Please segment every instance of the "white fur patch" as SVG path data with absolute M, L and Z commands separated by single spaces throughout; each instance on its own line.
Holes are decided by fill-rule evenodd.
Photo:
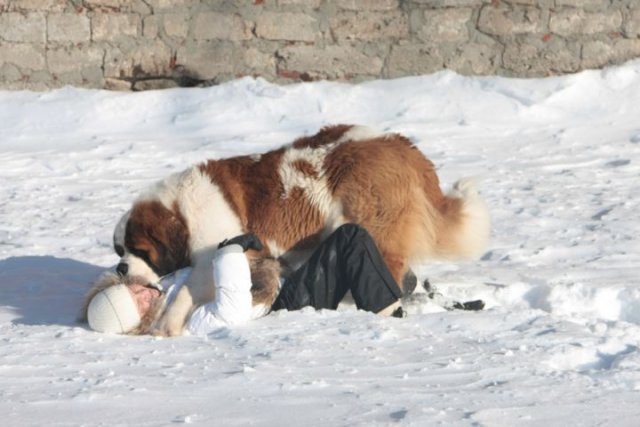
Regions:
M 288 197 L 293 188 L 299 188 L 303 190 L 312 205 L 326 217 L 335 216 L 337 212 L 342 210 L 334 202 L 324 173 L 323 166 L 327 155 L 339 145 L 346 142 L 370 139 L 384 136 L 384 133 L 372 128 L 363 126 L 354 126 L 334 142 L 316 148 L 306 147 L 298 149 L 291 147 L 285 151 L 278 170 L 284 189 L 283 198 Z M 317 177 L 310 176 L 294 166 L 296 161 L 303 161 L 309 164 Z
M 121 258 L 121 262 L 128 265 L 127 276 L 140 276 L 148 280 L 153 283 L 158 281 L 161 279 L 146 262 L 142 259 L 132 254 L 127 251 L 123 257 Z
M 157 184 L 138 200 L 159 200 L 167 209 L 172 209 L 175 202 L 186 221 L 190 237 L 190 247 L 193 252 L 211 247 L 224 239 L 241 234 L 243 230 L 240 219 L 225 199 L 221 190 L 211 179 L 198 168 L 194 166 L 179 173 L 173 174 Z
M 384 133 L 377 129 L 365 126 L 354 126 L 343 134 L 336 142 L 338 144 L 349 141 L 358 141 L 372 139 L 382 137 L 388 134 Z
M 272 256 L 277 258 L 278 257 L 282 256 L 285 252 L 282 248 L 280 248 L 274 240 L 270 239 L 265 242 L 266 247 L 268 248 L 271 255 Z
M 325 216 L 329 215 L 332 209 L 333 198 L 329 189 L 328 183 L 324 175 L 323 166 L 327 154 L 337 145 L 334 143 L 314 149 L 308 147 L 300 149 L 290 148 L 285 152 L 280 164 L 279 171 L 280 178 L 284 188 L 283 198 L 288 197 L 291 191 L 295 188 L 299 188 L 304 191 L 311 204 Z M 294 163 L 298 161 L 303 161 L 308 163 L 312 167 L 315 177 L 307 174 L 295 167 Z
M 187 170 L 181 174 L 179 184 L 180 190 L 176 198 L 181 214 L 185 217 L 190 235 L 191 250 L 195 252 L 207 249 L 225 239 L 241 234 L 243 230 L 240 218 L 225 199 L 221 190 L 215 183 L 196 166 Z
M 271 307 L 266 306 L 263 304 L 257 304 L 252 307 L 251 320 L 256 319 L 257 319 L 264 316 L 270 312 L 271 308 Z
M 453 190 L 449 194 L 451 197 L 461 198 L 464 202 L 461 214 L 462 221 L 458 235 L 458 246 L 464 251 L 459 255 L 473 259 L 482 256 L 488 245 L 490 237 L 490 215 L 486 204 L 483 199 L 479 196 L 477 188 L 477 180 L 473 178 L 466 178 L 460 180 L 454 184 Z

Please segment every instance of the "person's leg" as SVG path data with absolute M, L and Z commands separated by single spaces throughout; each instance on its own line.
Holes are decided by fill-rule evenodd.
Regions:
M 336 309 L 349 289 L 357 306 L 360 309 L 377 313 L 394 304 L 401 298 L 402 292 L 389 271 L 372 238 L 363 227 L 353 224 L 347 224 L 340 227 L 316 249 L 308 261 L 288 278 L 283 285 L 280 293 L 273 306 L 273 310 L 285 309 L 295 310 L 308 306 L 316 308 Z

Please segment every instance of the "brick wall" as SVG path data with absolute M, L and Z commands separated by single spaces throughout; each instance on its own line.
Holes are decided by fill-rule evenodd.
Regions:
M 567 73 L 618 63 L 640 56 L 640 0 L 228 0 L 0 0 L 0 89 L 45 89 L 67 85 L 96 88 L 121 89 L 205 85 L 247 75 L 258 76 L 280 83 L 321 79 L 332 79 L 356 81 L 431 73 L 445 68 L 476 75 L 494 74 L 527 77 Z

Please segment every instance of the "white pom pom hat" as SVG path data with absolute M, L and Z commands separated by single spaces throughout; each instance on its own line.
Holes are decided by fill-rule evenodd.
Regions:
M 88 306 L 87 313 L 87 317 L 89 325 L 93 330 L 100 332 L 122 334 L 128 333 L 139 325 L 141 320 L 136 303 L 126 285 L 122 284 L 118 284 L 105 289 L 94 296 Z

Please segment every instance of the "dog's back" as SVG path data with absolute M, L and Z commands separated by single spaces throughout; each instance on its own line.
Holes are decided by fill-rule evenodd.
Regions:
M 255 157 L 240 157 L 209 162 L 206 167 L 213 180 L 225 189 L 228 198 L 248 231 L 256 232 L 265 243 L 271 255 L 280 257 L 294 268 L 327 236 L 340 225 L 347 222 L 358 223 L 366 228 L 377 243 L 394 276 L 400 283 L 409 263 L 435 258 L 471 258 L 481 255 L 488 241 L 489 223 L 487 209 L 470 182 L 466 181 L 449 195 L 442 194 L 434 165 L 406 138 L 397 134 L 380 134 L 368 128 L 341 125 L 326 128 L 312 136 L 300 138 L 289 146 Z

